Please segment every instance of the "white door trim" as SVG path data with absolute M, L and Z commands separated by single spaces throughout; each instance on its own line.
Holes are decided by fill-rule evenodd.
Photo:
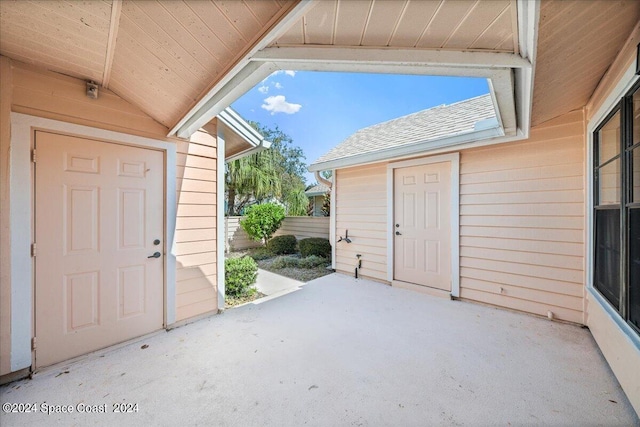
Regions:
M 165 327 L 175 322 L 176 294 L 175 290 L 176 260 L 173 249 L 176 214 L 176 147 L 173 143 L 49 119 L 11 112 L 11 140 L 9 184 L 11 237 L 11 361 L 11 372 L 32 366 L 31 340 L 34 326 L 33 260 L 30 253 L 30 246 L 34 237 L 33 189 L 34 185 L 31 159 L 35 130 L 60 132 L 85 138 L 99 139 L 116 143 L 160 150 L 165 152 L 165 264 L 164 278 L 165 282 Z
M 459 227 L 459 189 L 460 153 L 451 153 L 447 154 L 394 162 L 387 165 L 387 280 L 392 283 L 394 276 L 394 229 L 393 225 L 394 197 L 394 184 L 393 186 L 394 169 L 422 165 L 437 163 L 450 162 L 451 170 L 451 204 L 450 208 L 451 216 L 451 293 L 452 297 L 459 297 L 460 284 Z

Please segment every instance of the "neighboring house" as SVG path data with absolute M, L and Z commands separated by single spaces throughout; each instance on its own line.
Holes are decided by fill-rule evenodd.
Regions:
M 325 202 L 326 195 L 330 192 L 328 185 L 322 184 L 316 184 L 304 192 L 310 200 L 311 210 L 311 216 L 321 217 L 326 215 L 322 208 Z
M 417 143 L 398 128 L 398 145 L 367 140 L 360 153 L 345 149 L 311 166 L 312 171 L 333 170 L 331 232 L 336 270 L 352 275 L 360 253 L 364 277 L 587 325 L 635 409 L 640 412 L 640 301 L 638 259 L 637 138 L 632 140 L 638 102 L 636 64 L 640 30 L 640 2 L 630 0 L 585 2 L 504 0 L 376 1 L 163 2 L 114 0 L 101 2 L 0 2 L 0 381 L 6 381 L 60 360 L 216 312 L 224 303 L 223 175 L 225 159 L 262 144 L 260 137 L 225 107 L 277 69 L 482 77 L 489 81 L 494 116 L 449 117 L 452 128 L 438 128 Z M 438 236 L 407 228 L 413 222 L 443 227 Z M 411 270 L 414 261 L 434 279 L 428 282 Z M 414 180 L 424 197 L 408 189 Z M 337 240 L 349 230 L 350 243 Z

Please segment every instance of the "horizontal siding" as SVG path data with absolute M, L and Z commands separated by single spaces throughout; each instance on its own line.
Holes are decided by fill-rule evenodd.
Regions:
M 280 227 L 273 236 L 284 235 L 294 235 L 298 240 L 311 237 L 316 237 L 329 239 L 329 217 L 286 217 L 283 221 Z M 241 250 L 249 248 L 262 246 L 262 242 L 257 242 L 249 237 L 239 224 L 242 217 L 235 216 L 226 218 L 227 246 L 228 250 Z
M 196 132 L 189 141 L 182 141 L 177 144 L 177 215 L 174 251 L 177 260 L 176 285 L 176 322 L 217 310 L 217 235 L 216 231 L 217 203 L 217 187 L 216 140 L 211 136 L 202 132 Z
M 329 239 L 329 235 L 330 217 L 286 217 L 283 221 L 281 226 L 275 235 L 295 235 L 298 240 L 306 238 L 313 237 Z
M 225 220 L 226 244 L 225 246 L 227 251 L 242 250 L 262 246 L 261 242 L 251 239 L 248 234 L 244 231 L 240 225 L 240 219 L 243 217 L 236 216 L 234 217 L 226 217 Z
M 548 311 L 553 312 L 556 318 L 579 323 L 583 321 L 584 266 L 584 124 L 581 112 L 573 112 L 542 127 L 532 129 L 531 138 L 526 141 L 469 150 L 461 153 L 460 202 L 460 231 L 461 297 L 482 302 L 546 316 Z
M 353 275 L 357 260 L 356 255 L 361 254 L 362 266 L 359 272 L 362 276 L 381 281 L 387 281 L 387 266 L 389 261 L 386 256 L 387 240 L 386 232 L 387 226 L 387 210 L 386 163 L 343 169 L 336 171 L 336 236 L 344 236 L 347 229 L 352 243 L 341 242 L 336 244 L 336 270 Z

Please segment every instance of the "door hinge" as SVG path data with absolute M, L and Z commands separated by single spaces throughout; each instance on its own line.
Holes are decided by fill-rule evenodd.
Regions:
M 36 337 L 33 337 L 31 341 L 31 349 L 34 350 L 36 349 L 37 342 L 36 341 Z
M 32 243 L 31 246 L 31 257 L 35 257 L 36 255 L 36 243 Z
M 33 149 L 31 153 L 31 161 L 34 163 L 36 163 L 36 149 Z

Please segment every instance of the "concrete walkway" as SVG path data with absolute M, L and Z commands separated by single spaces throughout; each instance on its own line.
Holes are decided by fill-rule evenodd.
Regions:
M 550 425 L 638 425 L 639 421 L 586 329 L 471 303 L 441 299 L 364 280 L 333 274 L 310 282 L 297 291 L 278 298 L 229 310 L 225 313 L 67 365 L 55 367 L 35 375 L 34 379 L 17 382 L 0 388 L 1 402 L 30 403 L 107 405 L 107 414 L 51 414 L 0 414 L 2 426 L 25 425 L 82 425 L 191 426 L 196 425 L 275 426 Z M 119 414 L 111 413 L 113 403 L 137 403 L 138 412 Z
M 268 296 L 280 296 L 298 289 L 305 284 L 304 283 L 266 270 L 258 269 L 258 275 L 256 284 L 256 288 L 262 293 Z

